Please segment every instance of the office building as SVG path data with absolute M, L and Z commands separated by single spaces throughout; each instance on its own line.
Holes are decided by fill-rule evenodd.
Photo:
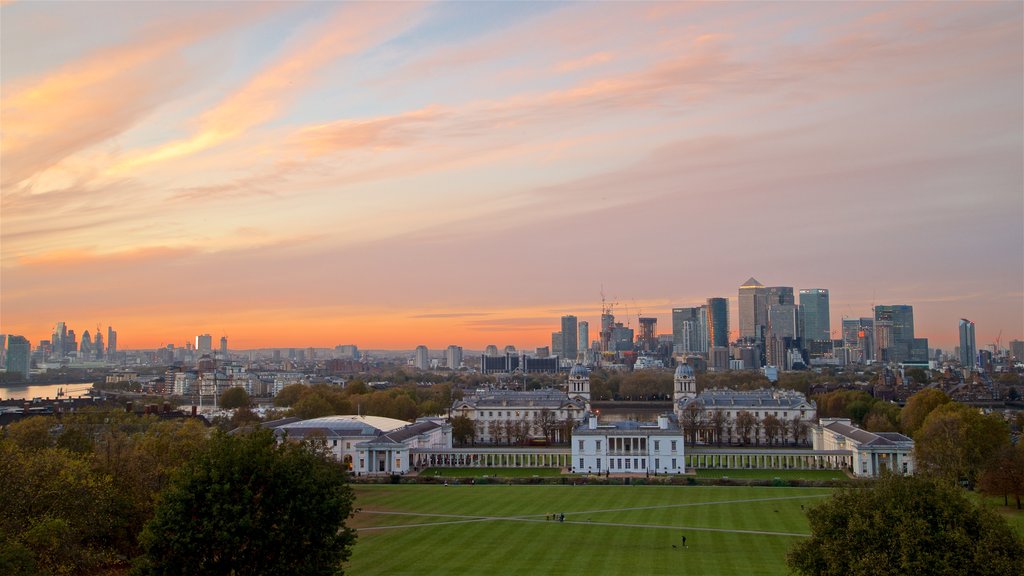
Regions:
M 551 337 L 551 354 L 558 356 L 563 356 L 564 354 L 563 347 L 565 342 L 563 336 L 562 332 L 552 332 Z
M 1024 341 L 1020 340 L 1012 340 L 1009 344 L 1010 353 L 1013 358 L 1016 362 L 1024 362 Z
M 960 343 L 959 350 L 960 363 L 962 368 L 966 371 L 974 371 L 976 368 L 976 359 L 977 353 L 975 337 L 975 322 L 965 319 L 960 319 L 959 324 L 959 339 Z
M 222 336 L 220 339 L 220 353 L 222 357 L 226 359 L 228 355 L 228 341 L 226 336 Z
M 672 317 L 673 352 L 677 354 L 700 353 L 707 351 L 706 306 L 698 307 L 672 308 Z
M 17 372 L 23 375 L 25 380 L 30 380 L 31 356 L 31 345 L 27 338 L 19 335 L 8 335 L 7 340 L 6 369 L 7 373 Z
M 114 355 L 117 351 L 117 333 L 112 327 L 108 326 L 107 335 L 107 339 L 106 343 L 107 347 L 107 356 L 110 357 Z
M 451 345 L 447 348 L 446 355 L 446 362 L 449 369 L 457 370 L 462 366 L 463 358 L 463 347 L 455 345 Z
M 824 341 L 831 340 L 829 296 L 829 290 L 816 288 L 799 290 L 800 305 L 803 315 L 803 338 L 808 341 Z
M 83 333 L 81 342 L 79 345 L 79 354 L 82 359 L 91 359 L 93 354 L 93 345 L 91 336 L 89 331 L 87 330 Z
M 584 351 L 584 362 L 588 362 L 590 360 L 590 356 L 588 353 L 590 348 L 589 331 L 589 323 L 586 321 L 582 321 L 578 323 L 578 346 L 580 350 Z
M 415 349 L 414 356 L 414 366 L 421 370 L 427 370 L 430 368 L 429 351 L 425 345 L 420 345 Z
M 577 317 L 572 315 L 566 315 L 561 317 L 561 333 L 563 342 L 561 348 L 561 353 L 555 353 L 561 356 L 572 360 L 576 359 L 579 347 L 578 340 L 578 332 Z
M 485 356 L 489 356 L 494 357 L 498 356 L 498 349 L 496 345 L 491 344 L 491 345 L 486 346 L 484 353 Z
M 738 303 L 739 309 L 739 338 L 755 341 L 760 340 L 763 336 L 758 327 L 767 325 L 767 301 L 765 287 L 754 278 L 749 278 L 739 289 Z
M 199 355 L 208 354 L 212 353 L 212 338 L 210 334 L 204 334 L 196 336 L 195 349 Z
M 709 298 L 707 301 L 707 316 L 708 342 L 709 348 L 722 347 L 728 349 L 729 341 L 728 302 L 726 298 Z
M 647 352 L 652 352 L 656 351 L 658 346 L 657 337 L 657 319 L 652 317 L 639 317 L 639 333 L 637 337 L 638 348 L 642 351 Z
M 902 363 L 911 359 L 911 353 L 914 348 L 914 328 L 913 307 L 908 305 L 880 305 L 875 307 L 876 350 L 884 350 L 881 355 L 886 358 L 876 358 L 880 361 L 896 363 Z M 878 328 L 880 322 L 888 332 L 883 347 Z

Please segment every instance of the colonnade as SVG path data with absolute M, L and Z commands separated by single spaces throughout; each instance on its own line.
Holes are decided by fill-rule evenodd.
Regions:
M 709 450 L 697 452 L 689 452 L 686 457 L 686 468 L 706 469 L 842 469 L 850 466 L 851 456 L 849 451 L 767 450 L 732 451 L 728 450 Z

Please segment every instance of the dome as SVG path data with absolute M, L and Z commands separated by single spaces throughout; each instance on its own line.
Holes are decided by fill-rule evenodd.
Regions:
M 681 364 L 677 366 L 675 373 L 675 377 L 678 378 L 682 377 L 691 378 L 696 377 L 692 367 L 687 364 Z
M 590 371 L 586 367 L 578 363 L 573 366 L 569 373 L 569 377 L 589 377 Z

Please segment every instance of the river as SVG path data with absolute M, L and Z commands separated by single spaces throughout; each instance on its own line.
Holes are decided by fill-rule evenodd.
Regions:
M 19 399 L 32 400 L 33 398 L 56 399 L 61 388 L 65 393 L 64 398 L 75 398 L 87 396 L 93 384 L 92 382 L 67 383 L 38 385 L 0 387 L 0 400 Z

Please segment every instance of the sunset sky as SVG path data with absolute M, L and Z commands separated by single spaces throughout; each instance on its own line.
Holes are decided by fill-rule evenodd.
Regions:
M 36 344 L 61 320 L 80 333 L 113 324 L 122 350 L 180 344 L 200 333 L 228 336 L 232 348 L 356 344 L 363 348 L 547 346 L 562 314 L 577 314 L 596 337 L 602 287 L 620 315 L 659 317 L 659 333 L 671 332 L 670 309 L 718 296 L 731 299 L 731 330 L 737 332 L 736 289 L 751 275 L 767 285 L 830 289 L 833 330 L 844 316 L 869 316 L 871 304 L 913 304 L 918 335 L 951 350 L 961 316 L 976 321 L 978 347 L 1024 335 L 1024 2 L 574 3 L 13 2 L 0 6 L 2 105 L 0 259 L 0 333 L 25 335 Z

